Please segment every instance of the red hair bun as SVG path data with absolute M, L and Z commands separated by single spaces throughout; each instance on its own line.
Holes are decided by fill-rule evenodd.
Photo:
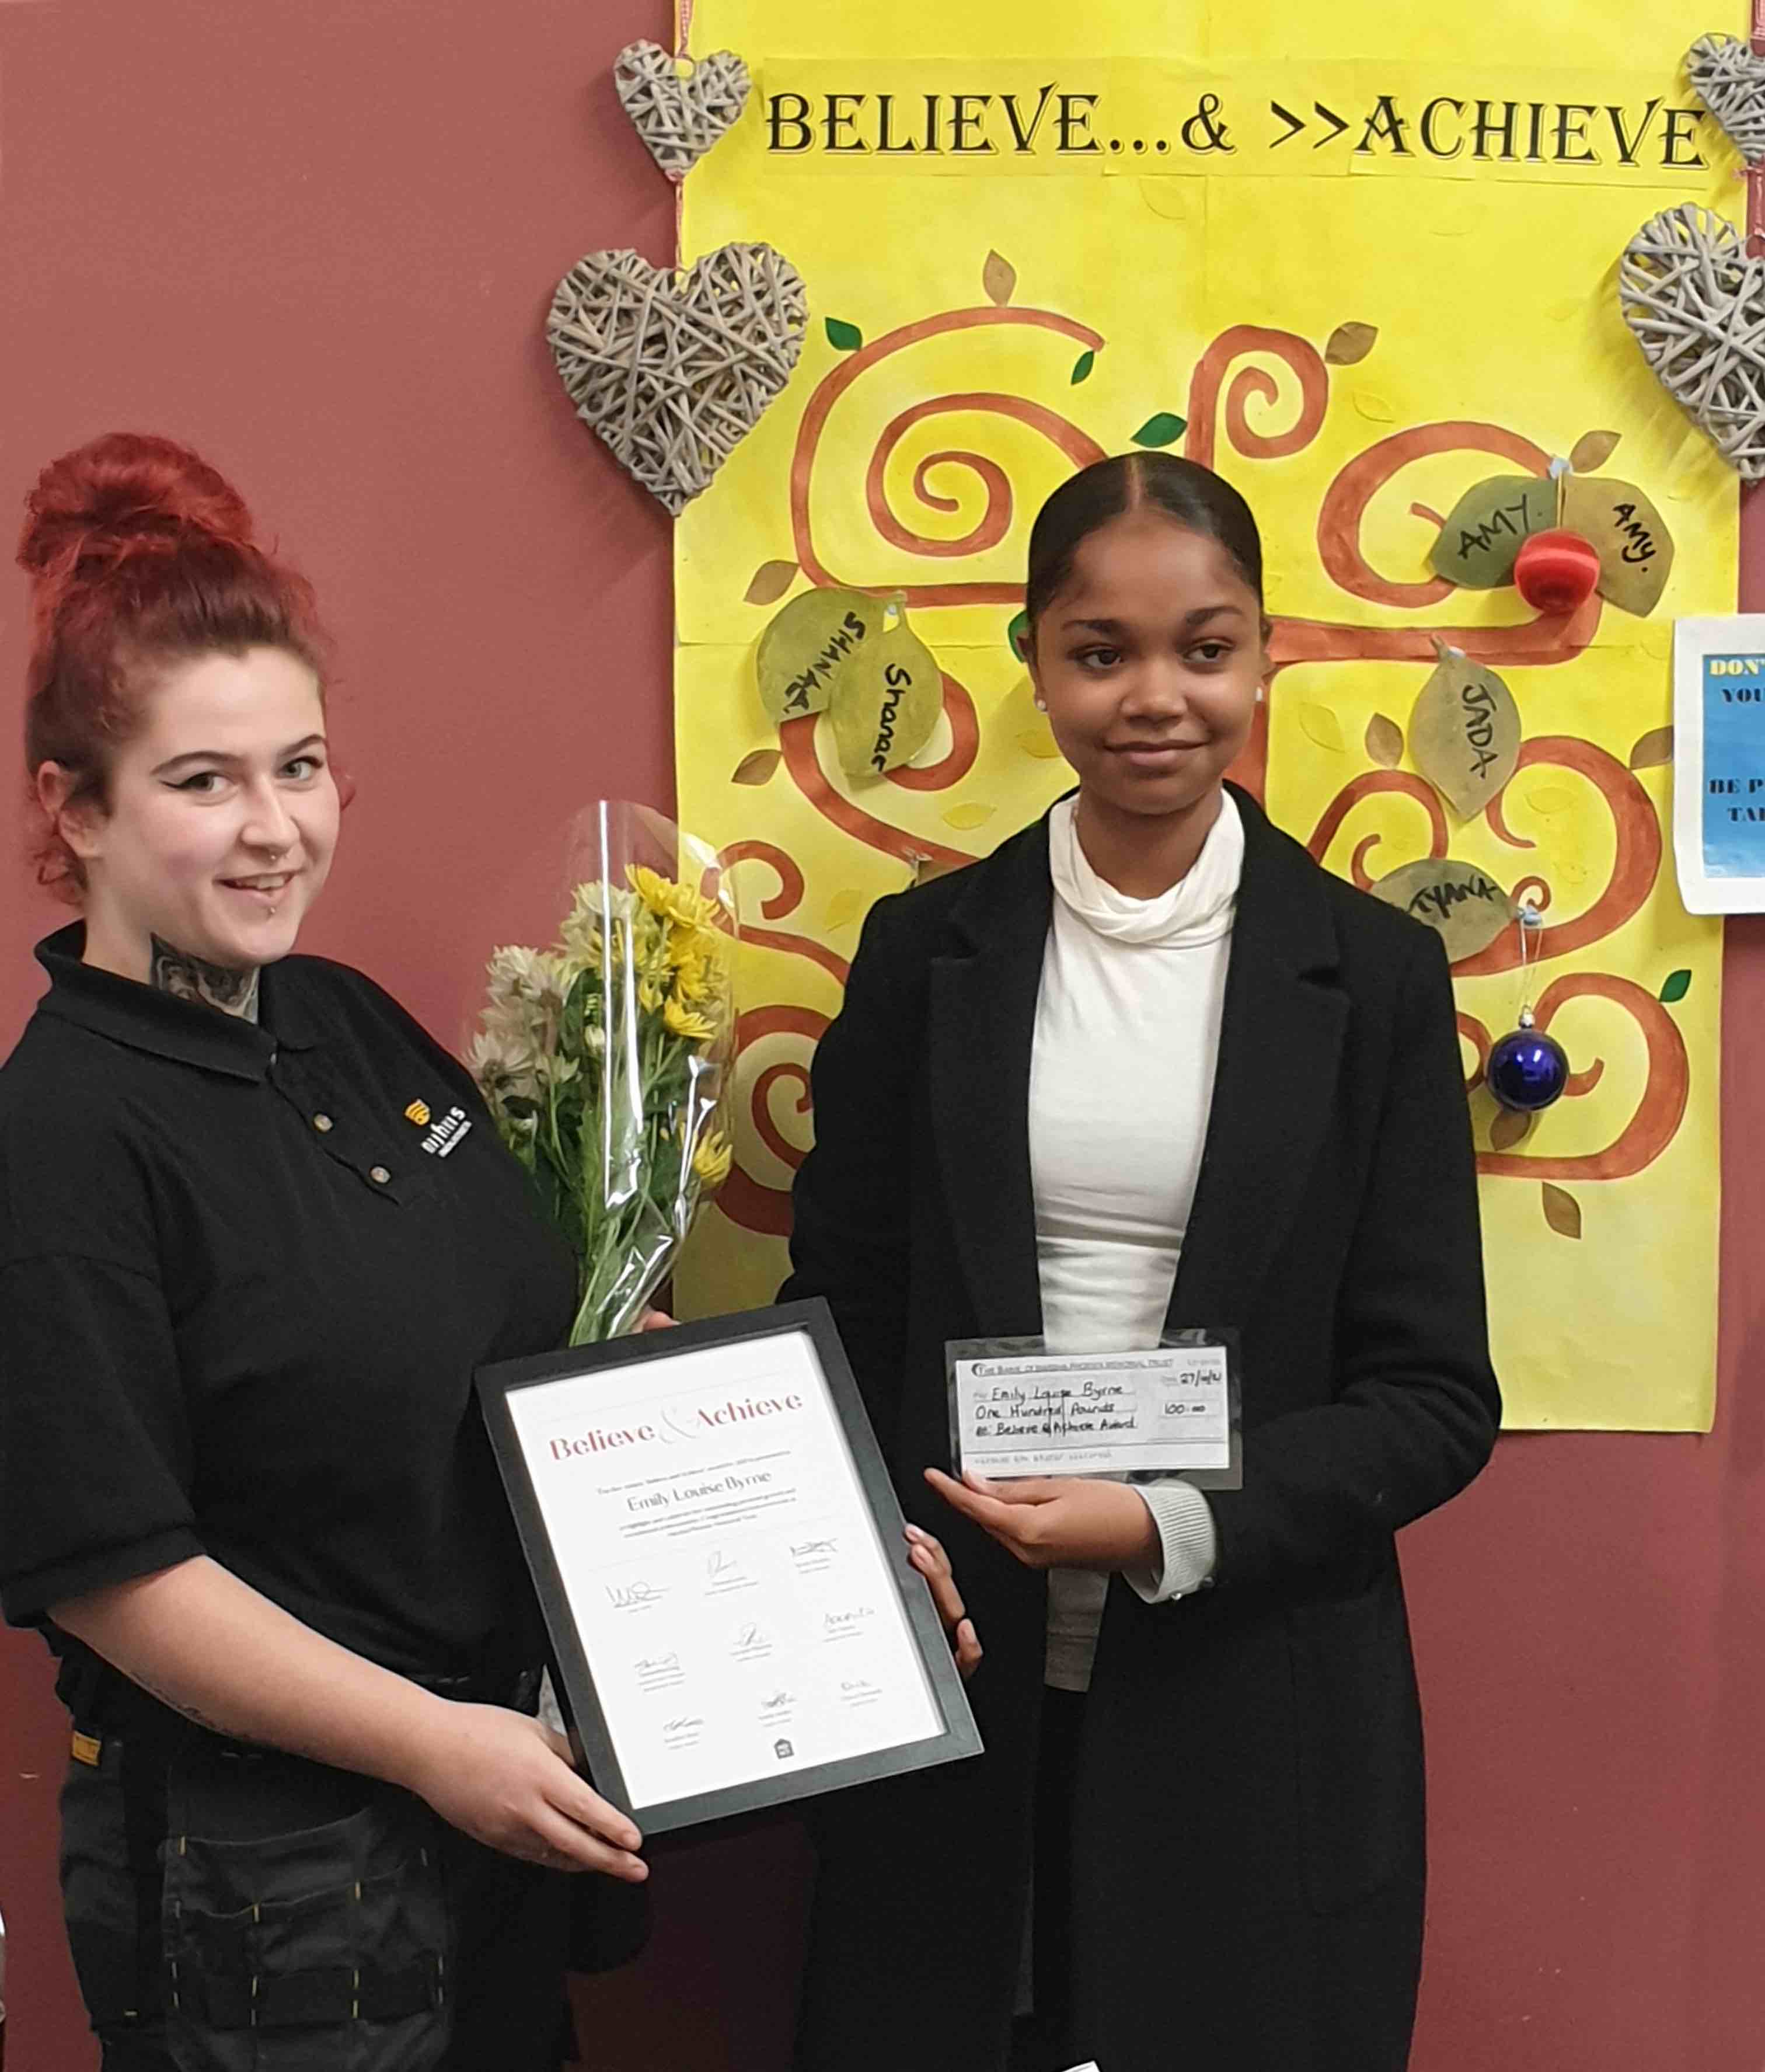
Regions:
M 191 545 L 192 535 L 242 548 L 253 545 L 253 524 L 244 500 L 222 475 L 191 450 L 170 439 L 146 434 L 113 432 L 49 463 L 29 495 L 17 559 L 33 578 L 66 580 L 84 561 L 112 566 L 136 553 Z

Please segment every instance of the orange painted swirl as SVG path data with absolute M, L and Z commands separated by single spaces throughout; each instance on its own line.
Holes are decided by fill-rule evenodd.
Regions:
M 954 510 L 954 501 L 930 492 L 926 471 L 938 461 L 964 465 L 978 476 L 987 491 L 987 508 L 976 527 L 962 541 L 936 540 L 910 531 L 888 505 L 884 477 L 888 462 L 905 431 L 930 416 L 967 409 L 1010 417 L 1043 435 L 1076 469 L 1103 457 L 1103 449 L 1076 425 L 1026 398 L 979 391 L 927 400 L 900 413 L 886 427 L 866 469 L 866 507 L 883 538 L 900 551 L 934 559 L 958 558 L 996 545 L 1007 536 L 1014 507 L 1009 482 L 998 464 L 972 452 L 944 452 L 920 462 L 914 476 L 914 492 L 930 509 Z M 1102 335 L 1074 319 L 1042 309 L 987 306 L 947 311 L 897 327 L 844 357 L 815 387 L 799 422 L 788 487 L 793 535 L 798 565 L 816 585 L 893 592 L 899 585 L 854 582 L 833 574 L 821 559 L 815 541 L 810 508 L 814 471 L 830 414 L 852 384 L 881 361 L 926 339 L 980 327 L 1023 327 L 1048 331 L 1092 352 L 1102 347 Z M 1020 582 L 910 584 L 901 591 L 909 607 L 976 603 L 1020 604 L 1024 586 Z
M 1262 352 L 1281 360 L 1299 383 L 1299 411 L 1293 426 L 1274 435 L 1257 433 L 1248 422 L 1248 406 L 1253 399 L 1269 405 L 1279 401 L 1282 386 L 1266 368 L 1253 365 L 1240 369 L 1227 389 L 1225 428 L 1229 445 L 1236 451 L 1254 458 L 1284 458 L 1301 450 L 1315 439 L 1323 423 L 1328 401 L 1328 371 L 1314 346 L 1292 333 L 1250 324 L 1231 326 L 1214 339 L 1197 363 L 1191 377 L 1185 454 L 1205 467 L 1214 466 L 1219 393 L 1231 362 L 1246 352 Z

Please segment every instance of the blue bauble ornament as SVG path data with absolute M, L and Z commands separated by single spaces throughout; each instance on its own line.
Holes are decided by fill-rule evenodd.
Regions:
M 1492 1046 L 1487 1070 L 1487 1079 L 1496 1100 L 1506 1109 L 1529 1114 L 1548 1107 L 1562 1096 L 1570 1075 L 1570 1063 L 1563 1049 L 1551 1036 L 1536 1028 L 1529 1010 L 1521 1016 L 1521 1026 Z

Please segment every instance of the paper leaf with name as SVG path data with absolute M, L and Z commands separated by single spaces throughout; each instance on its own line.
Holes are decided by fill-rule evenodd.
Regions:
M 1647 495 L 1634 485 L 1610 478 L 1572 475 L 1563 482 L 1562 524 L 1584 536 L 1595 546 L 1600 560 L 1599 594 L 1609 602 L 1636 615 L 1647 615 L 1660 600 L 1673 565 L 1674 545 L 1663 518 Z
M 795 598 L 773 618 L 757 643 L 756 666 L 761 697 L 769 717 L 776 724 L 826 710 L 832 697 L 835 684 L 857 654 L 881 637 L 887 602 L 858 592 L 837 589 L 815 589 Z
M 1557 485 L 1547 478 L 1534 476 L 1502 476 L 1488 479 L 1465 493 L 1448 514 L 1430 554 L 1430 564 L 1436 574 L 1463 589 L 1492 589 L 1510 582 L 1519 548 L 1530 534 L 1552 528 L 1557 520 Z
M 1457 963 L 1488 948 L 1511 922 L 1512 904 L 1509 894 L 1480 867 L 1449 858 L 1426 858 L 1403 866 L 1373 885 L 1374 895 L 1432 927 L 1445 942 L 1450 963 Z
M 1455 652 L 1447 652 L 1425 684 L 1412 713 L 1409 732 L 1410 754 L 1416 767 L 1463 820 L 1474 818 L 1500 792 L 1517 766 L 1523 734 L 1518 709 L 1506 684 L 1495 672 Z
M 930 652 L 908 626 L 901 611 L 892 627 L 886 627 L 871 648 L 862 665 L 842 676 L 829 709 L 840 767 L 849 779 L 879 777 L 910 762 L 931 739 L 943 705 L 942 671 Z
M 942 679 L 935 659 L 909 625 L 897 602 L 842 589 L 817 589 L 794 599 L 774 618 L 757 646 L 756 667 L 762 704 L 775 724 L 825 711 L 830 717 L 839 767 L 849 779 L 879 777 L 911 760 L 931 739 L 942 705 Z

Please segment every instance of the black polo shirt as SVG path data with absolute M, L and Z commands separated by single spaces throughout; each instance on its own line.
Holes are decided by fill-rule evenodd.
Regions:
M 534 1605 L 470 1383 L 477 1365 L 560 1346 L 573 1313 L 574 1264 L 540 1215 L 526 1175 L 501 1145 L 467 1073 L 380 988 L 346 966 L 297 956 L 265 969 L 257 1025 L 83 964 L 78 925 L 39 947 L 53 983 L 0 1075 L 0 1602 L 11 1623 L 38 1624 L 56 1601 L 205 1553 L 331 1638 L 404 1674 L 471 1673 L 534 1645 Z

